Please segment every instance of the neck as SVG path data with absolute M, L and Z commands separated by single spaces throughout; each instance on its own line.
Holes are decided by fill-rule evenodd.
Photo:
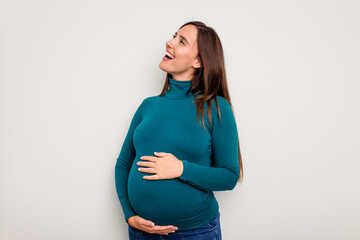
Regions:
M 194 93 L 191 92 L 187 93 L 187 92 L 190 88 L 192 81 L 193 80 L 176 80 L 169 77 L 170 89 L 166 92 L 165 92 L 164 96 L 171 99 L 182 99 L 193 98 L 194 94 Z

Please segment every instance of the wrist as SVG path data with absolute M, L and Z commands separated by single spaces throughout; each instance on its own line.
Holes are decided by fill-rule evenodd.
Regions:
M 180 177 L 183 173 L 184 169 L 184 165 L 182 160 L 180 160 L 180 172 L 178 177 Z
M 127 219 L 127 223 L 131 225 L 130 223 L 132 223 L 133 219 L 135 216 L 132 216 Z

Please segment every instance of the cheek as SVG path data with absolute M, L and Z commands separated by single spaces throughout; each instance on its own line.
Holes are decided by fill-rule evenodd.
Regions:
M 192 56 L 190 52 L 182 52 L 175 55 L 175 57 L 176 61 L 183 64 L 187 65 L 191 64 L 192 60 Z

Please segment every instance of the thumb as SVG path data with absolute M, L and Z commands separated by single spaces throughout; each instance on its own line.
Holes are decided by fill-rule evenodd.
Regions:
M 162 152 L 154 152 L 155 155 L 160 156 L 164 156 L 168 153 Z
M 143 223 L 143 225 L 150 226 L 148 227 L 153 227 L 155 225 L 154 222 L 147 220 L 146 219 Z

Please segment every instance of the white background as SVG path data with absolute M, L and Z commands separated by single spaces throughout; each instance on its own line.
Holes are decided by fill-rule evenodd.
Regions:
M 223 44 L 228 82 L 239 134 L 244 166 L 244 181 L 232 191 L 214 192 L 220 205 L 223 240 L 244 239 L 249 240 L 360 239 L 359 223 L 360 219 L 360 138 L 360 64 L 359 1 L 351 1 L 159 1 L 61 0 L 1 0 L 0 5 L 0 67 L 0 240 L 128 239 L 127 227 L 115 189 L 114 166 L 133 115 L 143 98 L 160 94 L 166 75 L 158 66 L 165 52 L 165 43 L 186 21 L 199 20 L 216 30 Z

